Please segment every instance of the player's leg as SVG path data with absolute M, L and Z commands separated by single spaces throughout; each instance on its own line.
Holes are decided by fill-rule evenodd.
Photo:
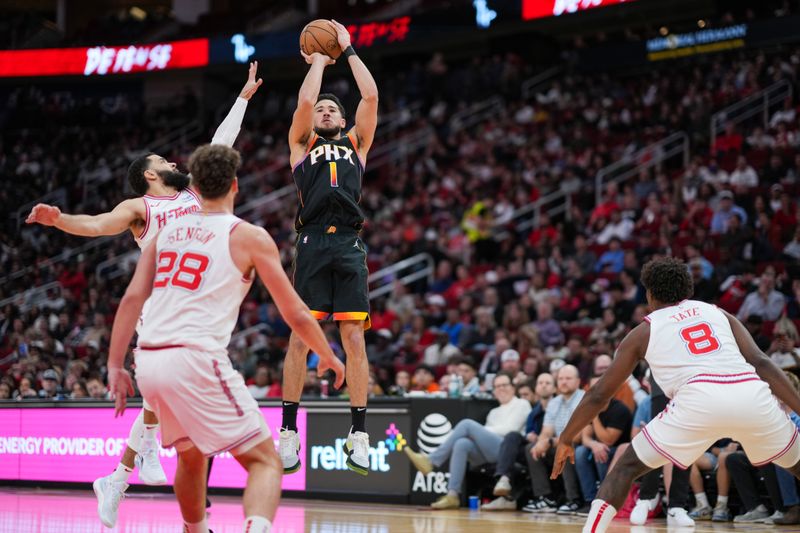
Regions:
M 366 429 L 366 418 L 369 376 L 369 369 L 364 338 L 364 330 L 370 327 L 369 314 L 368 277 L 365 248 L 357 234 L 347 232 L 335 237 L 337 259 L 333 266 L 333 319 L 339 323 L 342 342 L 346 355 L 346 378 L 350 399 L 352 426 L 346 441 L 349 468 L 359 474 L 367 475 L 369 467 L 369 439 Z
M 248 478 L 244 493 L 243 500 L 245 519 L 244 531 L 251 533 L 269 533 L 279 503 L 281 492 L 281 477 L 283 473 L 283 464 L 275 449 L 271 439 L 266 439 L 242 454 L 235 454 L 236 460 L 248 471 Z
M 583 533 L 604 533 L 618 511 L 622 507 L 634 480 L 650 471 L 652 467 L 645 465 L 637 456 L 632 445 L 626 449 L 623 455 L 610 471 L 600 486 L 596 499 L 592 501 L 590 512 L 583 529 Z
M 284 360 L 282 388 L 282 424 L 279 436 L 280 457 L 286 474 L 297 472 L 300 468 L 300 459 L 299 454 L 300 440 L 297 434 L 297 414 L 306 374 L 308 348 L 293 331 L 290 336 L 288 350 Z
M 321 234 L 300 234 L 296 245 L 293 277 L 294 287 L 300 297 L 308 306 L 313 316 L 319 320 L 327 319 L 332 309 L 332 285 L 330 280 L 329 255 L 326 251 L 327 244 L 326 237 Z M 308 348 L 296 333 L 291 332 L 288 348 L 284 362 L 282 388 L 282 424 L 279 436 L 279 454 L 284 467 L 284 473 L 294 473 L 300 469 L 300 459 L 299 454 L 300 440 L 297 434 L 297 413 L 306 375 Z
M 178 450 L 178 462 L 174 484 L 174 490 L 185 526 L 185 533 L 208 533 L 205 504 L 206 496 L 206 483 L 207 459 L 201 451 L 192 445 Z
M 142 419 L 143 423 L 141 443 L 140 448 L 136 449 L 137 453 L 134 459 L 136 467 L 139 469 L 139 479 L 144 483 L 148 485 L 163 485 L 167 483 L 167 478 L 159 460 L 159 446 L 157 440 L 157 434 L 159 426 L 159 422 L 156 414 L 150 407 L 144 399 L 143 402 Z

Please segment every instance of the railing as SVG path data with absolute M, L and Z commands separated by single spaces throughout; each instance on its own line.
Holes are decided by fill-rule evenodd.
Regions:
M 500 97 L 496 96 L 476 103 L 464 109 L 453 114 L 449 122 L 450 131 L 459 131 L 477 124 L 489 117 L 499 113 L 504 109 L 503 101 Z
M 2 300 L 0 300 L 0 309 L 9 304 L 16 304 L 21 312 L 25 312 L 32 307 L 46 301 L 47 297 L 47 292 L 51 289 L 56 288 L 60 286 L 59 282 L 51 282 L 41 286 L 35 287 Z
M 22 227 L 24 220 L 27 216 L 27 215 L 36 204 L 43 203 L 62 207 L 66 207 L 66 190 L 62 187 L 42 196 L 37 199 L 22 205 L 15 212 L 14 216 L 18 230 Z
M 236 215 L 242 218 L 247 218 L 252 213 L 257 210 L 266 210 L 266 212 L 274 212 L 283 206 L 283 200 L 294 194 L 296 189 L 294 185 L 287 185 L 268 194 L 252 200 L 236 208 Z
M 384 113 L 379 116 L 379 122 L 375 134 L 375 139 L 381 138 L 397 130 L 418 116 L 422 108 L 422 101 L 418 101 L 406 106 L 400 108 L 389 113 Z
M 232 334 L 229 344 L 229 346 L 235 346 L 239 339 L 244 338 L 251 334 L 256 332 L 260 332 L 268 334 L 271 333 L 271 328 L 267 324 L 263 323 L 258 323 L 258 324 Z
M 649 145 L 599 170 L 595 179 L 595 200 L 597 205 L 601 203 L 605 185 L 612 183 L 620 183 L 639 175 L 641 171 L 660 165 L 665 161 L 682 154 L 684 167 L 689 165 L 690 150 L 689 137 L 683 132 L 677 132 L 655 143 Z
M 7 283 L 23 276 L 28 273 L 32 272 L 43 266 L 61 262 L 66 262 L 80 254 L 99 247 L 116 238 L 116 236 L 104 236 L 94 238 L 82 245 L 75 248 L 67 248 L 62 252 L 43 261 L 35 265 L 28 266 L 0 278 L 0 284 Z
M 524 100 L 533 96 L 538 88 L 543 84 L 546 83 L 560 74 L 563 70 L 563 66 L 555 66 L 540 73 L 522 82 L 521 87 L 521 94 Z
M 792 84 L 786 80 L 781 80 L 713 114 L 710 123 L 710 129 L 711 147 L 713 147 L 718 134 L 723 131 L 727 123 L 738 124 L 762 113 L 763 126 L 767 129 L 769 122 L 769 113 L 771 108 L 777 104 L 792 96 L 793 92 Z
M 557 216 L 563 213 L 568 220 L 572 209 L 572 192 L 559 189 L 548 194 L 540 198 L 534 202 L 521 207 L 515 210 L 510 220 L 499 223 L 495 223 L 493 230 L 495 240 L 502 240 L 508 236 L 507 225 L 512 224 L 517 232 L 522 232 L 527 231 L 539 224 L 539 220 L 542 212 L 546 212 L 550 216 Z
M 369 299 L 372 300 L 389 293 L 392 291 L 396 282 L 406 285 L 426 278 L 430 284 L 433 280 L 435 265 L 433 257 L 426 253 L 421 253 L 388 266 L 370 274 L 368 278 L 368 284 L 378 283 L 379 286 L 369 291 Z M 398 277 L 400 273 L 409 269 L 413 269 L 412 273 Z
M 385 142 L 370 151 L 367 163 L 369 169 L 374 170 L 390 163 L 396 162 L 407 157 L 411 154 L 430 143 L 435 133 L 431 127 L 427 126 L 420 130 L 407 134 L 397 139 Z
M 111 258 L 101 262 L 96 267 L 95 274 L 98 279 L 110 280 L 115 279 L 134 270 L 139 257 L 141 254 L 141 250 L 135 249 L 122 255 Z

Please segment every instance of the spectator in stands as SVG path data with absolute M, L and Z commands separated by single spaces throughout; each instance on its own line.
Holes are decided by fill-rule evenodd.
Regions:
M 373 364 L 380 366 L 390 365 L 396 354 L 392 344 L 392 332 L 388 329 L 383 328 L 376 330 L 374 338 L 374 342 L 369 343 L 367 346 L 368 361 Z
M 759 181 L 758 176 L 753 168 L 748 163 L 744 156 L 739 156 L 737 160 L 737 165 L 733 172 L 730 174 L 729 183 L 737 195 L 742 195 L 748 194 L 749 190 L 758 187 Z
M 395 373 L 394 384 L 388 389 L 388 394 L 392 396 L 404 396 L 410 390 L 411 384 L 411 377 L 408 371 L 400 370 Z
M 699 259 L 696 258 L 689 261 L 688 265 L 694 284 L 694 293 L 693 298 L 702 301 L 715 301 L 718 292 L 715 284 L 703 276 L 703 262 Z
M 729 455 L 738 451 L 739 445 L 728 439 L 723 439 L 713 444 L 711 448 L 690 467 L 690 485 L 694 493 L 696 503 L 689 515 L 693 520 L 709 520 L 721 522 L 726 522 L 730 520 L 730 512 L 727 505 L 730 487 L 730 477 L 727 470 L 726 460 Z M 716 475 L 717 501 L 713 510 L 711 506 L 704 488 L 702 472 L 710 472 Z
M 467 332 L 462 347 L 478 350 L 484 349 L 494 343 L 494 337 L 496 328 L 494 318 L 490 309 L 486 307 L 480 307 L 475 310 L 475 323 Z
M 451 509 L 460 507 L 460 495 L 468 464 L 474 467 L 483 464 L 496 462 L 503 438 L 510 433 L 520 433 L 531 410 L 530 403 L 517 397 L 509 375 L 501 373 L 494 377 L 493 389 L 495 397 L 500 405 L 489 412 L 484 425 L 470 419 L 465 419 L 459 422 L 444 442 L 428 456 L 414 451 L 407 446 L 404 450 L 414 466 L 425 475 L 449 461 L 449 470 L 448 493 L 431 505 L 432 509 Z
M 73 400 L 78 399 L 86 399 L 90 397 L 88 391 L 85 381 L 82 380 L 74 382 L 71 388 L 71 393 L 69 398 Z
M 609 241 L 609 245 L 607 250 L 601 254 L 595 265 L 594 271 L 598 272 L 602 272 L 619 273 L 624 267 L 624 253 L 620 239 L 614 237 Z
M 630 218 L 623 218 L 621 210 L 616 210 L 611 212 L 610 219 L 599 233 L 595 237 L 595 242 L 601 245 L 605 245 L 609 243 L 612 238 L 617 238 L 623 241 L 630 239 L 634 229 L 635 224 Z
M 588 247 L 588 241 L 585 235 L 580 233 L 575 236 L 574 245 L 574 250 L 572 256 L 580 268 L 580 273 L 581 277 L 586 274 L 594 272 L 595 266 L 597 262 L 597 256 Z
M 530 450 L 535 444 L 541 432 L 547 406 L 555 393 L 555 382 L 553 376 L 548 373 L 541 373 L 536 380 L 532 409 L 527 418 L 524 433 L 510 433 L 505 436 L 501 444 L 494 475 L 498 478 L 492 493 L 497 498 L 489 503 L 482 506 L 482 509 L 490 511 L 517 510 L 516 501 L 510 497 L 512 492 L 512 480 L 515 463 L 525 463 Z
M 752 465 L 743 451 L 738 451 L 729 455 L 725 461 L 733 483 L 737 490 L 742 502 L 741 514 L 734 517 L 733 521 L 740 524 L 761 522 L 769 518 L 773 520 L 783 517 L 783 504 L 779 486 L 777 481 L 776 468 L 772 463 L 759 467 Z M 770 513 L 765 505 L 761 503 L 757 482 L 759 477 L 763 478 L 772 505 L 775 513 Z
M 575 469 L 580 483 L 583 499 L 579 501 L 568 501 L 558 509 L 558 514 L 571 514 L 588 515 L 591 503 L 596 497 L 598 485 L 604 480 L 609 468 L 609 464 L 619 445 L 630 441 L 631 426 L 633 417 L 631 412 L 626 405 L 616 399 L 612 399 L 605 410 L 592 420 L 591 425 L 585 428 L 581 435 L 581 444 L 575 448 Z M 600 377 L 594 377 L 588 385 L 593 386 Z
M 800 226 L 797 226 L 794 232 L 794 235 L 791 241 L 787 243 L 783 249 L 783 253 L 786 257 L 795 262 L 800 262 Z
M 615 314 L 613 307 L 609 307 L 603 310 L 602 320 L 595 327 L 589 335 L 589 343 L 591 344 L 603 340 L 613 345 L 620 341 L 625 334 L 627 329 L 624 323 L 618 320 Z
M 585 394 L 580 388 L 580 380 L 577 368 L 571 365 L 566 365 L 559 370 L 556 378 L 558 395 L 550 401 L 547 407 L 542 429 L 534 445 L 526 456 L 534 497 L 522 510 L 529 512 L 555 512 L 557 508 L 556 503 L 552 498 L 553 491 L 549 478 L 550 469 L 555 455 L 554 443 L 565 427 L 576 407 Z M 567 464 L 563 475 L 567 501 L 578 501 L 581 497 L 580 489 L 573 465 Z
M 481 391 L 480 381 L 478 377 L 477 370 L 472 359 L 467 357 L 462 357 L 459 361 L 457 368 L 457 374 L 461 377 L 463 384 L 463 388 L 461 392 L 462 396 L 471 396 L 477 394 Z
M 37 392 L 32 385 L 32 379 L 26 376 L 21 379 L 19 384 L 19 388 L 15 392 L 14 399 L 18 400 L 31 399 L 35 399 L 39 396 Z
M 781 124 L 792 124 L 796 121 L 797 114 L 791 98 L 790 96 L 784 100 L 784 105 L 782 109 L 774 113 L 770 120 L 769 124 L 770 128 L 776 128 Z
M 256 371 L 253 382 L 252 384 L 248 386 L 248 390 L 254 399 L 266 399 L 268 393 L 270 388 L 269 369 L 265 366 L 259 366 Z
M 101 400 L 105 400 L 109 399 L 109 395 L 106 387 L 100 378 L 96 377 L 91 377 L 87 382 L 87 389 L 91 398 Z
M 0 383 L 0 400 L 7 400 L 11 399 L 12 388 L 10 384 L 4 381 Z
M 564 344 L 564 335 L 558 322 L 553 317 L 553 309 L 550 303 L 545 302 L 537 305 L 537 318 L 533 325 L 538 330 L 539 336 L 539 340 L 541 347 L 545 349 L 550 348 L 557 348 Z
M 487 350 L 481 362 L 478 372 L 481 377 L 495 374 L 500 371 L 501 365 L 501 355 L 507 350 L 511 348 L 511 344 L 505 335 L 501 333 L 498 336 L 494 344 L 494 348 Z
M 447 318 L 444 324 L 439 328 L 448 334 L 450 343 L 455 346 L 459 346 L 462 332 L 464 329 L 464 324 L 461 320 L 459 312 L 457 308 L 448 308 L 446 314 Z
M 739 217 L 739 221 L 743 224 L 747 222 L 747 213 L 739 206 L 734 204 L 733 193 L 724 189 L 719 194 L 719 206 L 715 211 L 711 221 L 710 231 L 712 235 L 725 233 L 728 228 L 729 220 L 735 215 Z
M 707 166 L 701 167 L 700 174 L 704 182 L 710 184 L 715 190 L 719 190 L 729 182 L 729 176 L 727 172 L 719 166 L 717 159 L 712 158 Z
M 60 383 L 61 379 L 58 372 L 51 368 L 43 372 L 42 377 L 42 388 L 39 392 L 39 397 L 43 399 L 56 400 L 60 400 L 64 399 L 64 394 L 61 388 Z
M 776 365 L 783 369 L 796 369 L 800 363 L 800 350 L 798 347 L 798 332 L 794 323 L 784 316 L 775 322 L 773 333 L 773 339 L 766 352 L 766 353 Z
M 743 321 L 749 316 L 755 314 L 760 315 L 764 320 L 771 321 L 776 321 L 784 309 L 786 304 L 785 296 L 775 289 L 775 275 L 774 270 L 766 269 L 762 274 L 759 280 L 757 290 L 748 294 L 737 314 L 738 318 Z
M 432 368 L 426 365 L 421 365 L 416 368 L 413 378 L 411 391 L 422 391 L 428 393 L 439 392 L 439 387 L 435 380 L 435 374 Z
M 442 330 L 436 330 L 436 341 L 425 349 L 423 359 L 424 364 L 433 367 L 443 365 L 454 356 L 460 355 L 460 350 L 450 342 L 450 337 L 446 331 Z
M 742 152 L 743 142 L 743 136 L 737 132 L 735 124 L 731 122 L 728 122 L 725 127 L 724 134 L 719 136 L 716 140 L 712 148 L 712 154 L 716 157 L 721 157 L 727 154 L 732 153 L 738 154 Z
M 772 341 L 769 337 L 763 334 L 763 318 L 759 315 L 753 314 L 748 317 L 744 323 L 743 323 L 753 338 L 759 348 L 766 353 L 768 351 Z

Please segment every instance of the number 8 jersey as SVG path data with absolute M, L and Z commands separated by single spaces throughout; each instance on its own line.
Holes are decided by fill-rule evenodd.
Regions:
M 237 320 L 241 303 L 252 285 L 252 276 L 244 278 L 232 259 L 229 246 L 231 233 L 242 220 L 229 213 L 198 213 L 188 214 L 161 231 L 156 239 L 156 270 L 147 318 L 140 330 L 138 343 L 140 347 L 162 347 L 181 346 L 214 353 L 225 352 Z
M 674 398 L 679 388 L 686 383 L 718 382 L 734 382 L 738 379 L 752 379 L 755 369 L 745 360 L 738 347 L 727 316 L 714 305 L 694 300 L 685 300 L 676 305 L 660 309 L 648 315 L 645 320 L 650 323 L 650 336 L 645 358 L 650 366 L 652 375 L 667 397 Z

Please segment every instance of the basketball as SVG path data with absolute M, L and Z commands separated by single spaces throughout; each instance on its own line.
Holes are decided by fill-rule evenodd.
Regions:
M 325 54 L 336 60 L 341 55 L 342 51 L 338 43 L 337 34 L 334 25 L 329 20 L 321 19 L 317 19 L 307 24 L 300 33 L 300 48 L 306 54 L 311 54 L 315 52 Z

